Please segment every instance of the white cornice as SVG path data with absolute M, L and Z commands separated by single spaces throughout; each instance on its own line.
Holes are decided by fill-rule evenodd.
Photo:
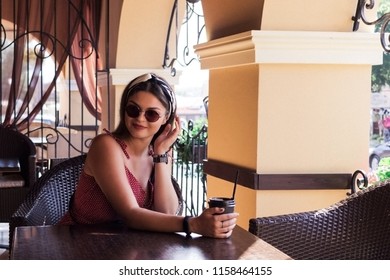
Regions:
M 367 64 L 372 65 L 381 64 L 383 51 L 380 41 L 378 33 L 336 32 L 281 31 L 262 31 L 254 30 L 214 40 L 201 44 L 195 46 L 195 50 L 200 58 L 202 69 L 208 69 L 234 66 L 257 63 L 260 64 Z

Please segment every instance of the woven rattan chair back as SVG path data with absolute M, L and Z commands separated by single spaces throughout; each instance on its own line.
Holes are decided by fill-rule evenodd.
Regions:
M 14 230 L 17 226 L 42 225 L 51 225 L 55 224 L 61 219 L 68 209 L 70 199 L 74 192 L 83 167 L 86 155 L 82 155 L 65 160 L 47 171 L 38 179 L 24 201 L 12 216 L 10 222 L 10 245 L 12 242 L 12 238 Z
M 327 208 L 321 210 L 267 217 L 254 218 L 249 220 L 249 231 L 287 254 L 294 259 L 311 260 L 325 259 L 329 260 L 340 259 L 354 260 L 359 259 L 390 259 L 390 182 L 384 182 L 377 186 L 371 187 L 353 194 L 347 198 Z

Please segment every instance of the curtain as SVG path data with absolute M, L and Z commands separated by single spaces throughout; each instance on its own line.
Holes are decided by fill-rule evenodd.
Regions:
M 56 0 L 1 0 L 2 18 L 15 23 L 14 39 L 13 43 L 14 55 L 9 92 L 2 93 L 2 100 L 7 100 L 7 106 L 3 122 L 4 126 L 14 126 L 19 130 L 25 129 L 38 114 L 54 89 L 58 78 L 62 73 L 64 65 L 69 57 L 75 74 L 75 78 L 84 103 L 90 113 L 99 118 L 101 114 L 101 103 L 100 92 L 97 86 L 95 73 L 100 66 L 95 62 L 98 57 L 96 49 L 99 29 L 101 0 L 76 0 L 70 1 Z M 54 57 L 55 64 L 52 79 L 43 90 L 36 90 L 42 78 L 47 74 L 42 71 L 43 60 Z M 34 47 L 35 58 L 26 57 L 27 44 L 32 38 L 36 38 L 38 42 Z M 25 75 L 26 61 L 32 69 L 28 76 Z M 87 38 L 90 43 L 89 48 L 83 48 L 83 43 Z
M 101 120 L 101 93 L 100 89 L 97 85 L 97 78 L 94 74 L 98 72 L 98 70 L 102 70 L 102 65 L 98 55 L 97 46 L 100 27 L 99 23 L 101 12 L 101 1 L 85 1 L 81 11 L 86 24 L 78 24 L 78 30 L 72 45 L 72 55 L 71 60 L 72 68 L 78 88 L 82 97 L 83 102 L 89 112 L 99 120 Z

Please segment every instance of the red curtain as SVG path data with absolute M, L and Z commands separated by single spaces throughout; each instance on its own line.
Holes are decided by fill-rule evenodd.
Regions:
M 98 119 L 101 120 L 101 93 L 100 89 L 97 85 L 97 77 L 95 73 L 102 69 L 102 65 L 98 55 L 97 46 L 99 31 L 101 12 L 101 1 L 95 1 L 85 1 L 81 11 L 85 24 L 78 24 L 78 30 L 73 41 L 72 48 L 72 55 L 71 60 L 72 68 L 78 88 L 82 97 L 83 102 L 89 112 Z
M 52 92 L 55 88 L 57 79 L 61 74 L 66 61 L 69 56 L 79 90 L 82 95 L 82 99 L 88 111 L 99 119 L 101 115 L 101 94 L 96 82 L 96 73 L 100 66 L 98 62 L 97 45 L 100 17 L 101 0 L 75 0 L 71 1 L 35 0 L 1 0 L 1 14 L 2 18 L 14 23 L 15 28 L 13 41 L 14 57 L 9 92 L 2 92 L 2 100 L 7 100 L 7 109 L 2 124 L 6 126 L 16 126 L 18 130 L 23 130 L 31 123 L 40 111 Z M 55 68 L 52 81 L 41 91 L 36 89 L 42 78 L 45 74 L 42 67 L 43 61 L 49 57 L 54 58 L 55 62 Z M 27 58 L 29 64 L 33 64 L 32 70 L 25 82 L 26 76 L 24 71 L 26 60 L 25 56 L 27 44 L 33 38 L 40 42 L 34 47 L 35 54 L 33 59 Z M 26 87 L 22 86 L 27 83 Z

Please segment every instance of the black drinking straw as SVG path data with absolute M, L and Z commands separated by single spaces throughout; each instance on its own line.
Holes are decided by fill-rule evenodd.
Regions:
M 235 181 L 234 182 L 234 186 L 232 200 L 234 200 L 235 196 L 236 189 L 239 176 L 239 170 L 237 170 L 236 173 Z

